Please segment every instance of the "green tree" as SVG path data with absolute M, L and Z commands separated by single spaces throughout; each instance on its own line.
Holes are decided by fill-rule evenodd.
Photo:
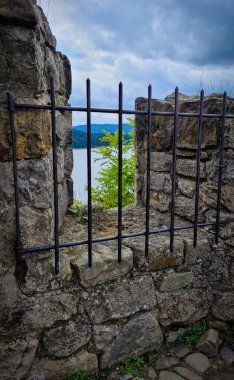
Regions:
M 108 143 L 108 146 L 101 146 L 95 150 L 101 156 L 95 160 L 101 160 L 101 166 L 106 165 L 98 172 L 99 176 L 96 178 L 99 184 L 94 188 L 92 188 L 92 200 L 101 204 L 106 208 L 110 208 L 118 206 L 118 130 L 113 134 L 104 130 L 105 135 L 100 139 L 102 143 Z M 130 135 L 130 139 L 126 140 L 124 131 L 123 133 L 122 138 L 123 153 L 122 164 L 122 203 L 123 207 L 134 202 L 134 188 L 135 166 L 135 161 L 133 132 L 127 133 Z M 130 151 L 134 153 L 128 158 L 124 157 L 124 154 Z M 128 119 L 130 125 L 134 126 L 134 120 Z

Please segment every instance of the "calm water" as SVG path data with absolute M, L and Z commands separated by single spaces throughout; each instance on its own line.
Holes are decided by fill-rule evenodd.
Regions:
M 85 187 L 87 184 L 87 149 L 73 149 L 73 161 L 74 161 L 72 174 L 74 194 L 74 198 L 83 202 L 87 202 L 87 192 L 85 191 Z M 101 167 L 101 161 L 95 161 L 96 158 L 100 158 L 100 155 L 94 152 L 95 148 L 91 150 L 92 166 L 91 168 L 92 172 L 92 185 L 93 187 L 97 186 L 98 182 L 97 182 L 96 178 Z M 130 157 L 132 153 L 128 152 L 124 157 Z

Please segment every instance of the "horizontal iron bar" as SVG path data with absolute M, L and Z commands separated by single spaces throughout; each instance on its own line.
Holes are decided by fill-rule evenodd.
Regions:
M 51 106 L 49 105 L 43 105 L 27 104 L 15 103 L 14 105 L 16 109 L 26 109 L 51 110 Z M 87 112 L 87 108 L 85 107 L 80 107 L 60 106 L 55 106 L 55 110 L 64 111 L 68 111 Z M 116 109 L 106 109 L 96 108 L 92 108 L 89 110 L 93 113 L 111 113 L 118 114 L 120 110 Z M 123 114 L 142 115 L 147 115 L 149 111 L 143 110 L 123 110 L 122 112 Z M 152 116 L 174 116 L 174 112 L 167 112 L 151 111 Z M 200 113 L 183 113 L 179 112 L 178 115 L 180 117 L 195 117 L 199 118 L 200 117 Z M 208 118 L 221 118 L 224 116 L 221 114 L 204 114 L 201 116 Z M 226 114 L 224 119 L 230 119 L 234 118 L 234 114 Z
M 21 254 L 37 252 L 39 252 L 47 250 L 51 250 L 55 248 L 55 244 L 50 244 L 52 245 L 37 246 L 29 248 L 19 248 Z M 66 248 L 88 244 L 88 240 L 83 240 L 79 241 L 61 243 L 59 244 L 59 248 Z M 97 243 L 101 242 L 117 240 L 118 239 L 118 235 L 114 236 L 112 236 L 92 239 L 92 243 Z M 147 232 L 132 232 L 134 233 L 122 234 L 122 238 L 136 237 L 145 236 Z M 149 235 L 170 232 L 170 228 L 163 228 L 165 229 L 160 229 L 152 230 L 148 231 Z M 176 231 L 182 230 L 193 229 L 195 225 L 186 225 L 184 226 L 175 226 L 174 229 Z M 198 223 L 197 226 L 200 227 L 204 227 L 209 226 L 216 225 L 216 222 L 208 222 L 204 223 Z M 220 225 L 222 224 L 226 224 L 232 222 L 234 222 L 234 219 L 226 219 L 228 220 L 224 220 L 220 221 Z

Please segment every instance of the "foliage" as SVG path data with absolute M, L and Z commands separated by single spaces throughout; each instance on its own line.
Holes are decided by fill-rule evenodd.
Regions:
M 133 354 L 130 358 L 125 359 L 121 364 L 120 369 L 121 374 L 130 374 L 134 377 L 138 377 L 142 374 L 145 369 L 145 364 L 144 359 L 141 355 L 137 354 Z
M 148 355 L 148 365 L 155 365 L 156 361 L 157 361 L 157 357 L 156 354 L 151 353 L 151 354 Z
M 231 346 L 232 349 L 234 349 L 234 332 L 230 332 L 231 331 L 227 332 L 222 332 L 220 333 L 220 337 L 222 341 L 223 344 L 227 344 Z
M 87 214 L 87 205 L 85 202 L 84 205 L 81 201 L 77 200 L 73 200 L 73 204 L 77 205 L 76 206 L 76 215 L 75 215 L 77 223 L 81 223 L 84 222 L 86 214 Z
M 103 372 L 99 371 L 93 374 L 88 373 L 86 370 L 78 370 L 76 371 L 72 371 L 62 379 L 65 380 L 100 380 L 104 379 L 104 375 Z
M 209 328 L 209 324 L 207 319 L 203 319 L 205 320 L 199 322 L 193 323 L 188 326 L 184 335 L 179 338 L 180 341 L 185 344 L 190 346 L 196 344 L 197 342 L 200 338 Z
M 99 171 L 99 177 L 96 178 L 98 182 L 98 186 L 92 189 L 92 199 L 107 208 L 117 207 L 118 203 L 118 130 L 113 135 L 109 132 L 105 131 L 105 136 L 101 139 L 102 143 L 107 141 L 108 145 L 99 147 L 96 151 L 101 157 L 95 160 L 101 160 L 101 166 L 106 165 Z M 122 203 L 123 207 L 134 202 L 134 188 L 135 166 L 135 154 L 132 154 L 130 158 L 122 157 Z M 123 149 L 122 147 L 123 154 L 134 150 L 133 131 L 127 134 L 131 137 L 127 142 L 124 131 L 123 133 L 122 142 Z M 132 126 L 134 122 L 132 119 L 128 119 Z

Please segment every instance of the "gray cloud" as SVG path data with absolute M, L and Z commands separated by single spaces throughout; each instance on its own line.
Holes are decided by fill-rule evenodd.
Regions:
M 71 60 L 73 71 L 73 90 L 72 101 L 82 103 L 85 97 L 85 79 L 89 76 L 92 80 L 94 102 L 98 106 L 116 106 L 118 82 L 123 81 L 125 88 L 125 97 L 126 107 L 133 107 L 135 97 L 146 95 L 148 83 L 152 83 L 156 97 L 163 97 L 172 91 L 177 84 L 181 91 L 191 94 L 197 93 L 202 85 L 206 91 L 220 91 L 227 87 L 231 96 L 234 83 L 234 21 L 234 0 L 87 0 L 50 0 L 49 19 L 52 29 L 58 40 L 58 48 L 68 55 Z M 42 6 L 46 14 L 48 0 L 41 0 Z

